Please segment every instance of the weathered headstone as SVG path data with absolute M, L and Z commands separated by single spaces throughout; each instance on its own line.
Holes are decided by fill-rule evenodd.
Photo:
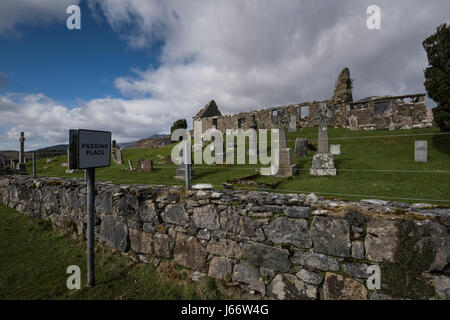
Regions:
M 295 151 L 294 153 L 296 157 L 304 157 L 307 155 L 308 145 L 308 140 L 305 138 L 296 138 L 295 143 Z
M 151 172 L 153 169 L 153 164 L 152 160 L 141 158 L 138 160 L 137 169 L 138 171 L 149 172 Z
M 317 176 L 336 176 L 336 170 L 334 166 L 334 161 L 333 156 L 328 150 L 328 142 L 327 125 L 326 123 L 327 119 L 331 119 L 332 114 L 328 108 L 326 103 L 320 103 L 319 107 L 315 116 L 315 118 L 319 120 L 318 131 L 318 149 L 317 153 L 313 156 L 312 165 L 310 169 L 310 175 Z
M 180 180 L 185 180 L 186 178 L 186 166 L 184 163 L 183 150 L 181 150 L 180 154 L 181 160 L 179 165 L 176 171 L 176 176 L 173 178 Z M 194 176 L 194 171 L 192 167 L 192 165 L 189 166 L 190 178 L 193 178 Z
M 134 171 L 133 165 L 131 160 L 128 160 L 129 169 L 130 171 Z
M 339 144 L 331 144 L 330 147 L 330 153 L 333 155 L 340 155 L 341 153 L 341 145 Z
M 416 140 L 415 143 L 415 162 L 427 162 L 427 141 L 425 140 Z
M 111 156 L 112 160 L 117 164 L 122 164 L 123 162 L 123 155 L 122 148 L 117 146 L 117 144 L 115 140 L 112 141 Z
M 26 172 L 27 170 L 26 164 L 25 162 L 24 143 L 25 139 L 24 136 L 24 132 L 21 132 L 21 135 L 19 140 L 20 142 L 19 161 L 17 165 L 17 170 L 21 171 L 22 172 Z
M 293 162 L 291 151 L 291 149 L 287 147 L 286 128 L 282 126 L 279 129 L 279 165 L 278 172 L 274 175 L 277 177 L 286 177 L 294 175 L 296 166 Z
M 142 171 L 143 169 L 143 165 L 142 165 L 145 159 L 143 158 L 139 158 L 137 163 L 136 170 L 138 171 Z
M 151 172 L 153 169 L 153 161 L 148 159 L 146 159 L 143 164 L 143 171 L 146 172 Z
M 297 120 L 295 115 L 290 115 L 290 119 L 288 131 L 290 132 L 294 132 L 297 131 Z
M 355 115 L 351 115 L 349 118 L 349 129 L 352 130 L 358 130 L 359 128 L 358 123 L 358 119 Z

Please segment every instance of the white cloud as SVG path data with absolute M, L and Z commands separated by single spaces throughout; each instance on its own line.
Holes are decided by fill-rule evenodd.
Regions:
M 166 112 L 170 107 L 165 102 L 145 99 L 124 100 L 120 99 L 98 99 L 92 100 L 75 109 L 69 109 L 56 103 L 42 94 L 21 96 L 9 94 L 5 96 L 0 96 L 0 127 L 4 128 L 0 135 L 0 149 L 17 149 L 19 136 L 21 131 L 25 132 L 27 149 L 39 147 L 43 147 L 55 144 L 67 143 L 68 137 L 68 130 L 72 128 L 78 128 L 104 130 L 112 131 L 114 140 L 127 141 L 149 136 L 156 132 L 167 132 L 167 124 L 177 115 L 177 110 L 172 109 L 170 116 Z M 150 104 L 154 108 L 147 108 Z
M 348 65 L 355 80 L 354 97 L 359 98 L 370 95 L 401 94 L 424 92 L 423 81 L 423 70 L 428 63 L 421 43 L 438 25 L 446 20 L 450 5 L 447 0 L 428 3 L 420 1 L 379 1 L 382 15 L 382 30 L 369 31 L 366 27 L 366 8 L 372 2 L 359 0 L 314 2 L 308 1 L 188 1 L 145 1 L 131 0 L 119 1 L 107 0 L 103 1 L 91 0 L 103 9 L 107 20 L 118 32 L 132 19 L 138 17 L 133 31 L 121 34 L 133 47 L 138 44 L 144 47 L 161 38 L 165 41 L 161 57 L 161 66 L 157 69 L 140 70 L 131 76 L 117 77 L 115 84 L 125 96 L 134 97 L 151 96 L 173 104 L 177 101 L 185 99 L 193 102 L 191 114 L 213 97 L 223 111 L 233 112 L 257 106 L 273 105 L 327 98 L 331 96 L 335 79 L 342 68 Z
M 5 37 L 16 37 L 20 36 L 20 32 L 18 29 L 19 24 L 35 25 L 48 24 L 57 21 L 63 21 L 67 18 L 66 9 L 70 4 L 78 4 L 81 0 L 2 0 L 0 3 L 0 36 Z

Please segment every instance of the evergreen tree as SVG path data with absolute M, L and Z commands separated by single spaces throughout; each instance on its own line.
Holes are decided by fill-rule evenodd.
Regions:
M 429 65 L 424 72 L 426 81 L 424 83 L 425 87 L 430 98 L 437 102 L 437 106 L 432 109 L 435 123 L 439 126 L 442 131 L 450 131 L 450 46 L 450 26 L 444 23 L 437 28 L 437 32 L 423 41 L 423 46 L 427 54 Z
M 171 127 L 171 134 L 174 130 L 182 128 L 183 129 L 187 129 L 187 121 L 184 119 L 178 119 L 180 120 L 175 121 Z

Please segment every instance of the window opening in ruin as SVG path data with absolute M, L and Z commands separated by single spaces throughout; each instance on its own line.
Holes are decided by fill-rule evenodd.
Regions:
M 300 109 L 300 118 L 302 119 L 309 118 L 309 106 L 302 106 Z
M 382 101 L 384 102 L 380 102 L 374 103 L 374 113 L 378 115 L 382 115 L 389 111 L 390 107 L 390 105 L 389 101 Z
M 245 118 L 241 118 L 239 119 L 238 120 L 238 129 L 242 129 L 244 127 L 245 123 Z
M 274 123 L 274 124 L 278 122 L 277 119 L 278 121 L 279 111 L 277 110 L 272 110 L 272 123 Z

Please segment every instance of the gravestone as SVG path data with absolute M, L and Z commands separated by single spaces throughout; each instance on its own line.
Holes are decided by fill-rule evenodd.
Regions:
M 152 160 L 141 158 L 138 161 L 137 168 L 135 168 L 139 171 L 147 172 L 151 172 L 153 169 L 153 164 Z
M 174 178 L 180 180 L 185 180 L 186 166 L 184 163 L 183 150 L 184 149 L 181 149 L 180 154 L 181 160 L 176 171 L 176 174 Z M 194 171 L 192 167 L 192 165 L 190 165 L 189 167 L 190 175 L 191 180 L 194 176 Z
M 134 171 L 133 165 L 131 160 L 128 160 L 129 169 L 130 171 Z
M 296 157 L 304 157 L 307 155 L 308 147 L 308 142 L 307 138 L 296 138 L 295 143 L 295 149 L 294 153 Z
M 26 172 L 27 170 L 26 164 L 25 162 L 24 143 L 25 139 L 24 136 L 24 132 L 21 132 L 20 139 L 19 138 L 20 144 L 19 157 L 19 161 L 17 165 L 17 170 L 19 170 L 21 172 Z
M 122 164 L 123 162 L 123 155 L 122 148 L 117 146 L 116 141 L 114 140 L 112 141 L 111 156 L 113 161 L 117 164 Z
M 290 119 L 288 131 L 290 132 L 294 132 L 297 131 L 297 120 L 295 115 L 290 115 Z
M 334 166 L 334 162 L 333 155 L 329 152 L 328 148 L 327 119 L 331 119 L 332 114 L 328 108 L 326 103 L 320 103 L 320 104 L 314 119 L 318 119 L 318 149 L 317 153 L 313 156 L 312 165 L 310 169 L 310 175 L 317 176 L 336 176 L 336 170 Z
M 396 130 L 396 126 L 394 122 L 391 121 L 389 124 L 389 130 L 392 131 Z
M 153 169 L 153 161 L 148 159 L 146 159 L 143 164 L 143 171 L 146 172 L 151 172 Z
M 330 147 L 330 153 L 333 155 L 340 155 L 341 153 L 341 145 L 339 144 L 331 144 Z
M 279 128 L 279 165 L 278 172 L 274 175 L 277 177 L 286 177 L 291 176 L 295 174 L 296 165 L 293 162 L 291 151 L 291 149 L 287 147 L 286 128 L 283 126 Z
M 355 115 L 351 115 L 349 118 L 349 129 L 352 130 L 358 130 L 359 128 L 358 123 L 358 119 Z
M 142 165 L 145 159 L 143 158 L 139 158 L 137 163 L 136 170 L 138 171 L 142 171 L 142 167 L 143 167 Z
M 425 140 L 416 140 L 415 143 L 415 162 L 427 162 L 427 141 Z

